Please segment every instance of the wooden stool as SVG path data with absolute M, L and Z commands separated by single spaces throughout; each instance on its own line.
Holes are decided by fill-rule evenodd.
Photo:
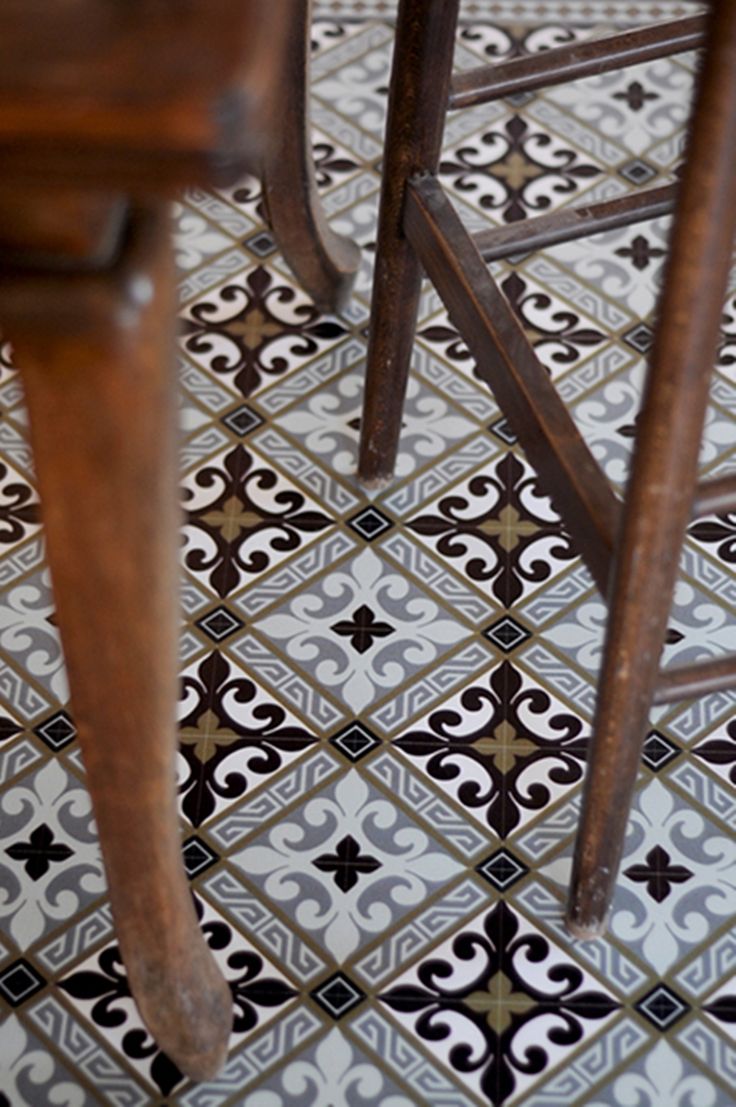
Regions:
M 178 599 L 176 396 L 172 361 L 175 305 L 167 199 L 186 184 L 228 183 L 264 164 L 271 217 L 295 270 L 322 306 L 345 298 L 358 251 L 326 230 L 316 199 L 306 120 L 307 0 L 193 0 L 174 9 L 163 0 L 111 4 L 103 0 L 5 0 L 0 9 L 0 318 L 23 373 L 53 581 L 75 716 L 101 843 L 119 943 L 133 996 L 157 1043 L 187 1075 L 198 1080 L 213 1075 L 224 1056 L 232 1023 L 232 999 L 200 932 L 182 863 L 175 790 Z M 281 129 L 279 144 L 265 141 L 275 119 Z
M 610 594 L 610 613 L 568 911 L 569 930 L 583 938 L 603 932 L 622 852 L 624 833 L 651 704 L 689 698 L 736 683 L 734 658 L 659 672 L 659 662 L 686 525 L 691 517 L 731 509 L 736 502 L 736 478 L 725 478 L 697 485 L 697 462 L 736 223 L 736 3 L 715 0 L 710 18 L 688 18 L 451 75 L 458 0 L 401 0 L 390 94 L 359 474 L 367 485 L 379 486 L 392 478 L 422 273 L 428 274 L 526 453 L 571 532 L 602 594 Z M 445 112 L 688 50 L 708 36 L 682 183 L 469 235 L 436 178 Z M 484 263 L 674 211 L 676 215 L 655 343 L 625 504 L 618 501 Z

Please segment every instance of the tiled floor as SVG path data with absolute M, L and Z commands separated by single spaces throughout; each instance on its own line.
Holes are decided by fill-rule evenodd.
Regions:
M 189 1085 L 146 1036 L 129 998 L 115 943 L 66 690 L 39 533 L 18 376 L 1 364 L 0 621 L 0 989 L 13 1010 L 0 1031 L 0 1105 L 175 1105 L 183 1107 L 468 1107 L 487 1104 L 713 1107 L 736 1103 L 736 725 L 733 693 L 656 711 L 646 750 L 608 939 L 573 944 L 560 925 L 600 651 L 604 609 L 568 538 L 433 293 L 423 299 L 397 482 L 370 501 L 353 479 L 393 4 L 376 0 L 336 0 L 318 5 L 313 76 L 315 141 L 324 201 L 335 226 L 364 245 L 365 268 L 348 311 L 338 318 L 320 316 L 293 282 L 263 225 L 257 185 L 188 197 L 177 211 L 182 310 L 181 362 L 185 527 L 180 782 L 185 858 L 206 931 L 235 995 L 237 1013 L 228 1065 L 210 1086 Z M 578 200 L 610 197 L 672 178 L 681 148 L 694 59 L 683 57 L 451 116 L 442 173 L 472 228 L 512 220 Z M 625 475 L 666 232 L 663 221 L 568 245 L 499 268 L 505 288 L 608 475 L 619 486 Z M 683 2 L 474 0 L 459 36 L 457 63 L 462 66 L 695 9 Z M 697 524 L 688 538 L 666 651 L 670 660 L 706 657 L 734 644 L 736 515 Z M 736 298 L 729 303 L 702 460 L 711 475 L 734 467 Z

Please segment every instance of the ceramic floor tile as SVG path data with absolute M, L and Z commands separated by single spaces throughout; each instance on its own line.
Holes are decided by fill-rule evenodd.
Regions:
M 0 1027 L 0 1104 L 12 1107 L 480 1107 L 725 1107 L 736 1102 L 736 692 L 656 708 L 651 717 L 609 932 L 600 942 L 575 943 L 564 930 L 563 911 L 602 646 L 605 607 L 435 291 L 423 287 L 397 478 L 391 486 L 366 496 L 355 477 L 395 0 L 316 0 L 312 38 L 313 144 L 319 193 L 333 228 L 360 243 L 363 260 L 352 299 L 339 316 L 322 316 L 295 282 L 265 222 L 261 185 L 251 176 L 221 190 L 191 189 L 175 207 L 181 324 L 179 358 L 183 532 L 179 787 L 183 860 L 205 933 L 234 994 L 236 1017 L 228 1060 L 215 1080 L 187 1082 L 148 1037 L 133 1006 L 119 959 L 65 677 L 41 533 L 22 391 L 7 345 L 0 348 L 0 991 L 10 1014 Z M 441 173 L 468 228 L 479 230 L 576 203 L 628 194 L 672 179 L 681 155 L 695 59 L 688 54 L 448 115 Z M 627 473 L 670 222 L 662 218 L 491 266 L 608 478 L 621 488 Z M 685 0 L 566 0 L 464 0 L 455 64 L 462 69 L 701 9 Z M 665 651 L 671 663 L 734 649 L 734 515 L 696 519 L 689 528 Z M 715 476 L 736 467 L 736 303 L 731 282 L 701 458 L 703 472 Z

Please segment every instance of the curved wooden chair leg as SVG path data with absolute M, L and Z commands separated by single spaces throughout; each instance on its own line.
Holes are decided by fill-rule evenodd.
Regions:
M 199 929 L 182 864 L 174 783 L 178 608 L 177 551 L 176 411 L 171 336 L 174 315 L 166 215 L 153 211 L 138 219 L 126 257 L 111 274 L 23 277 L 7 282 L 20 312 L 9 311 L 7 327 L 25 383 L 54 590 L 78 730 L 105 863 L 117 934 L 132 993 L 146 1024 L 159 1045 L 186 1075 L 199 1080 L 213 1076 L 224 1057 L 232 1021 L 231 996 Z M 22 318 L 22 305 L 32 305 L 32 317 Z
M 310 138 L 308 89 L 309 73 L 310 0 L 292 0 L 293 12 L 290 20 L 286 53 L 288 67 L 273 116 L 278 141 L 270 144 L 262 172 L 264 195 L 270 224 L 280 250 L 294 274 L 320 310 L 338 312 L 347 301 L 360 263 L 360 251 L 355 243 L 331 230 L 327 223 L 317 190 Z

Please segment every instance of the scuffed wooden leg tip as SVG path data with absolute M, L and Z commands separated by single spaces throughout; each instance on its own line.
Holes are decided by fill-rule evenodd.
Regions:
M 131 989 L 144 1022 L 159 1047 L 184 1075 L 197 1082 L 210 1080 L 217 1075 L 226 1059 L 233 1022 L 233 999 L 229 987 L 207 949 L 202 947 L 200 935 L 196 930 L 191 943 L 191 960 L 184 964 L 174 962 L 164 966 L 137 965 L 129 975 Z
M 365 477 L 358 473 L 358 481 L 367 492 L 379 492 L 384 490 L 390 486 L 394 480 L 394 474 L 369 477 Z
M 602 938 L 606 932 L 606 922 L 604 921 L 582 924 L 568 916 L 565 921 L 566 928 L 571 937 L 577 940 L 586 941 Z
M 184 1076 L 197 1083 L 207 1082 L 215 1078 L 223 1067 L 227 1057 L 227 1038 L 221 1045 L 206 1056 L 177 1061 L 173 1059 Z
M 157 1036 L 157 1043 L 185 1076 L 196 1082 L 209 1081 L 217 1076 L 226 1060 L 232 1023 L 232 1005 L 228 1004 L 226 1011 L 218 1011 L 208 1032 L 196 1034 L 192 1040 L 187 1040 L 186 1032 L 171 1036 L 165 1032 Z
M 184 1074 L 194 1081 L 200 1082 L 212 1079 L 217 1075 L 226 1059 L 233 1018 L 232 996 L 224 981 L 217 981 L 218 986 L 203 1005 L 197 1008 L 196 999 L 203 999 L 195 993 L 189 995 L 183 1003 L 177 1024 L 166 1028 L 169 1046 L 165 1051 Z M 188 1008 L 188 1025 L 183 1022 Z

